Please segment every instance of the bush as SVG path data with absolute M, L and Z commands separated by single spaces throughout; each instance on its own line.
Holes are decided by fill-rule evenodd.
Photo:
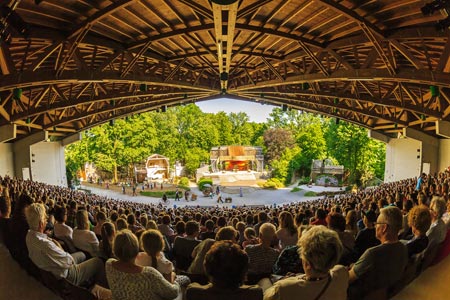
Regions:
M 200 191 L 203 191 L 205 187 L 204 186 L 205 184 L 209 184 L 211 187 L 213 184 L 212 179 L 208 178 L 200 178 L 199 182 L 198 183 L 198 187 Z
M 179 181 L 179 185 L 182 186 L 187 186 L 185 187 L 189 186 L 189 179 L 186 177 L 181 177 Z
M 298 187 L 294 187 L 290 192 L 298 192 L 304 190 Z
M 168 198 L 175 198 L 175 191 L 142 191 L 141 190 L 140 195 L 149 197 L 162 198 L 163 194 L 165 193 Z
M 263 188 L 268 189 L 276 189 L 284 187 L 284 185 L 279 179 L 275 178 L 270 178 L 272 179 L 268 179 L 263 185 Z
M 304 196 L 309 197 L 313 197 L 317 196 L 317 193 L 312 191 L 309 191 L 305 193 Z
M 310 177 L 304 177 L 300 178 L 300 179 L 298 183 L 298 185 L 309 184 L 310 180 Z

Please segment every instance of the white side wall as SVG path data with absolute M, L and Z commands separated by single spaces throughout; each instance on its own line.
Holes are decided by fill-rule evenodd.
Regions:
M 9 143 L 0 143 L 0 174 L 1 176 L 8 175 L 9 177 L 13 177 L 15 176 L 14 167 L 13 145 Z
M 59 142 L 40 142 L 30 146 L 31 175 L 32 181 L 42 182 L 48 184 L 62 186 L 67 186 L 65 160 L 64 149 Z
M 389 182 L 396 181 L 417 176 L 421 173 L 421 163 L 422 143 L 418 140 L 407 138 L 402 138 L 400 139 L 391 139 L 386 145 L 386 160 L 384 181 Z
M 438 171 L 440 172 L 449 167 L 450 165 L 450 139 L 442 139 L 440 140 L 439 149 L 439 160 Z

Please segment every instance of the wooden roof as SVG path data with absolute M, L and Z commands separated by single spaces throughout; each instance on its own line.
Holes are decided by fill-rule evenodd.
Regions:
M 450 54 L 449 30 L 437 31 L 436 22 L 446 18 L 440 11 L 425 17 L 420 10 L 427 1 L 410 0 L 241 0 L 229 5 L 216 4 L 206 0 L 12 0 L 2 6 L 0 53 L 0 125 L 17 124 L 18 139 L 43 129 L 56 137 L 63 137 L 116 118 L 165 107 L 223 97 L 224 92 L 230 98 L 278 105 L 340 118 L 393 136 L 407 126 L 435 136 L 436 120 L 450 121 Z M 430 85 L 435 87 L 432 95 Z

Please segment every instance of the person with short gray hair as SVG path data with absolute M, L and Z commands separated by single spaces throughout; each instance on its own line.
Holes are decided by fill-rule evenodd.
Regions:
M 290 277 L 280 280 L 264 292 L 264 300 L 273 300 L 278 299 L 283 300 L 294 299 L 301 295 L 301 299 L 340 299 L 344 300 L 347 298 L 348 276 L 347 269 L 341 265 L 337 265 L 343 251 L 343 247 L 338 235 L 335 231 L 329 229 L 322 225 L 317 225 L 303 233 L 298 243 L 298 252 L 301 258 L 303 267 L 305 274 Z
M 266 274 L 270 274 L 272 272 L 272 268 L 278 257 L 280 253 L 275 249 L 270 246 L 276 236 L 276 229 L 274 225 L 270 223 L 263 223 L 260 227 L 259 231 L 259 235 L 260 243 L 256 245 L 249 245 L 244 249 L 249 258 L 249 269 L 248 273 L 256 275 Z
M 444 214 L 446 209 L 446 205 L 445 201 L 442 197 L 434 196 L 431 201 L 430 206 L 430 213 L 432 218 L 431 225 L 426 234 L 429 240 L 429 243 L 427 248 L 431 248 L 443 242 L 445 239 L 447 231 L 447 227 L 442 219 L 443 214 Z
M 32 203 L 25 211 L 26 218 L 30 228 L 26 237 L 26 243 L 30 258 L 37 267 L 43 270 L 50 272 L 57 277 L 65 278 L 75 285 L 79 285 L 89 281 L 95 278 L 99 284 L 106 286 L 106 280 L 104 277 L 104 266 L 102 261 L 98 258 L 93 258 L 85 261 L 85 255 L 81 252 L 70 254 L 64 251 L 59 242 L 47 236 L 44 232 L 47 217 L 45 207 L 40 203 Z
M 375 224 L 376 236 L 381 243 L 380 245 L 367 249 L 364 253 L 349 271 L 349 279 L 350 283 L 349 292 L 349 299 L 361 299 L 371 292 L 381 289 L 392 287 L 402 276 L 408 261 L 408 252 L 406 246 L 398 240 L 398 233 L 402 226 L 402 214 L 399 208 L 392 206 L 382 208 Z

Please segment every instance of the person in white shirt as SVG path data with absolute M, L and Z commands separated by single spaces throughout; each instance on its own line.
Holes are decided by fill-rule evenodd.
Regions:
M 44 232 L 46 221 L 46 216 L 45 207 L 39 203 L 33 203 L 25 211 L 27 221 L 30 228 L 26 236 L 26 243 L 30 258 L 37 267 L 45 271 L 51 272 L 54 276 L 66 279 L 75 285 L 79 285 L 96 277 L 98 283 L 105 285 L 106 281 L 104 278 L 104 263 L 98 258 L 93 258 L 84 262 L 85 256 L 82 252 L 70 254 L 64 251 L 59 243 L 55 240 L 47 236 Z
M 79 210 L 76 214 L 76 218 L 77 226 L 75 230 L 74 228 L 73 235 L 73 241 L 76 248 L 83 251 L 89 253 L 93 257 L 99 256 L 99 242 L 94 232 L 89 230 L 89 224 L 88 215 L 86 210 Z

